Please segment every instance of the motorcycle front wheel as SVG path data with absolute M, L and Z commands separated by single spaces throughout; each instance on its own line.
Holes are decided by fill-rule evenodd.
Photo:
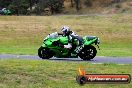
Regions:
M 48 59 L 53 57 L 53 55 L 51 51 L 47 48 L 40 47 L 38 50 L 38 56 L 43 59 Z

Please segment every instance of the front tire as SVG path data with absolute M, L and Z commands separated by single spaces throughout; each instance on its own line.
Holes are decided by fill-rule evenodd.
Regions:
M 79 54 L 79 57 L 84 60 L 89 60 L 93 59 L 96 55 L 97 51 L 95 47 L 91 45 L 87 46 L 85 46 Z
M 40 47 L 38 50 L 38 56 L 43 59 L 48 59 L 53 57 L 53 55 L 51 51 L 47 48 Z

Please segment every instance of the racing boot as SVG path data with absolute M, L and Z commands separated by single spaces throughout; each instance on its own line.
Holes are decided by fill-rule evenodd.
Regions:
M 77 54 L 76 53 L 71 53 L 71 57 L 75 57 L 73 58 L 77 57 Z

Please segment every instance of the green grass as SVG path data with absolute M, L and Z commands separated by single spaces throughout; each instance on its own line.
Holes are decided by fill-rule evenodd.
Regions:
M 132 75 L 132 65 L 128 65 L 110 64 L 105 64 L 107 63 L 101 64 L 92 64 L 88 62 L 68 62 L 52 61 L 42 60 L 44 61 L 38 60 L 18 60 L 14 59 L 10 60 L 2 60 L 1 58 L 0 63 L 0 88 L 63 88 L 81 88 L 79 87 L 86 88 L 130 88 L 132 87 L 132 83 L 128 84 L 87 84 L 83 86 L 80 86 L 80 85 L 76 83 L 75 79 L 78 73 L 77 71 L 78 71 L 79 66 L 80 66 L 84 67 L 87 73 L 91 74 L 128 74 Z
M 64 25 L 69 25 L 73 31 L 75 31 L 77 34 L 81 36 L 90 35 L 98 36 L 100 38 L 101 42 L 100 46 L 101 50 L 100 51 L 99 50 L 97 55 L 100 56 L 132 56 L 132 30 L 132 15 L 130 14 L 112 14 L 114 15 L 90 16 L 0 16 L 0 53 L 2 54 L 6 53 L 11 54 L 33 54 L 37 55 L 37 50 L 43 42 L 43 38 L 47 36 L 49 33 L 56 32 L 54 31 L 60 32 L 60 28 Z

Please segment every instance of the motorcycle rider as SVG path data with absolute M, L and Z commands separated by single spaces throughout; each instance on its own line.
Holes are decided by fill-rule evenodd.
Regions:
M 66 26 L 63 26 L 61 29 L 61 31 L 63 35 L 63 36 L 67 36 L 68 38 L 68 42 L 69 42 L 67 46 L 65 45 L 64 44 L 64 48 L 69 48 L 70 50 L 73 46 L 73 41 L 76 40 L 77 44 L 78 47 L 75 48 L 73 52 L 72 54 L 71 52 L 71 56 L 75 56 L 81 51 L 83 47 L 82 38 L 81 38 L 76 34 L 72 31 L 71 32 L 70 27 Z

